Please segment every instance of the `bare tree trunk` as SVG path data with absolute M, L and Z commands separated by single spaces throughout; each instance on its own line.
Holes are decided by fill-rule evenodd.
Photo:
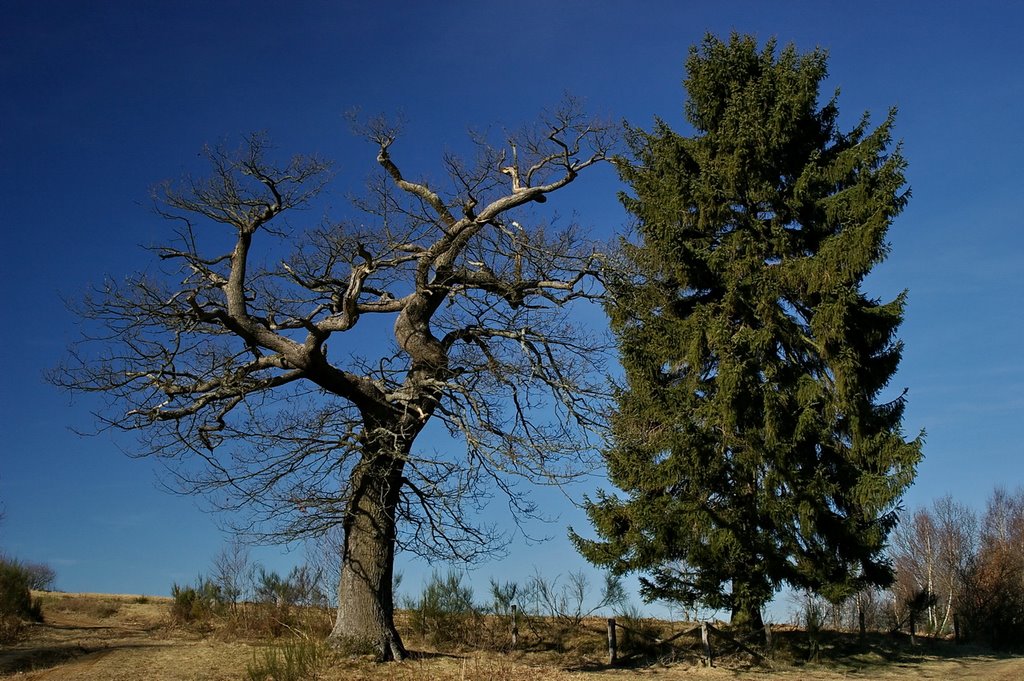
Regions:
M 934 578 L 934 567 L 935 559 L 933 551 L 932 535 L 926 535 L 926 542 L 927 578 L 927 584 L 926 588 L 929 594 L 935 595 Z M 929 624 L 934 632 L 937 626 L 937 620 L 935 602 L 928 604 L 927 611 Z
M 353 475 L 353 492 L 344 526 L 338 614 L 330 638 L 342 646 L 354 650 L 372 650 L 379 661 L 400 660 L 406 658 L 406 652 L 394 624 L 393 582 L 396 528 L 396 512 L 402 481 L 403 458 L 393 450 L 364 454 L 364 459 Z
M 949 621 L 952 610 L 953 597 L 952 584 L 947 594 L 947 601 L 943 617 L 938 629 L 938 634 L 942 634 Z

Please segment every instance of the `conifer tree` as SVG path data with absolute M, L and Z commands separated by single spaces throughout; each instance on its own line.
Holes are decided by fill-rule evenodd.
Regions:
M 734 625 L 761 626 L 761 609 L 784 583 L 839 601 L 866 586 L 890 583 L 893 572 L 883 553 L 902 494 L 912 481 L 921 455 L 921 437 L 908 441 L 901 432 L 904 396 L 884 402 L 881 395 L 897 368 L 903 344 L 894 336 L 903 316 L 905 293 L 886 303 L 864 293 L 863 279 L 887 254 L 886 231 L 907 200 L 900 147 L 890 143 L 895 111 L 872 130 L 867 115 L 849 132 L 839 131 L 836 96 L 819 107 L 819 88 L 828 70 L 824 51 L 801 54 L 770 42 L 760 51 L 754 38 L 733 35 L 727 43 L 710 36 L 691 50 L 687 63 L 685 115 L 696 134 L 683 137 L 659 119 L 652 132 L 629 130 L 633 161 L 619 166 L 631 191 L 622 201 L 636 219 L 637 239 L 624 246 L 630 274 L 610 283 L 607 306 L 625 374 L 605 456 L 610 480 L 625 496 L 601 493 L 586 504 L 598 538 L 572 537 L 589 561 L 619 573 L 640 572 L 643 596 L 731 610 Z

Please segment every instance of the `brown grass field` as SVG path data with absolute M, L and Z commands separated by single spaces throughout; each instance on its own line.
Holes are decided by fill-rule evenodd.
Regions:
M 950 642 L 923 640 L 915 647 L 904 637 L 878 635 L 861 646 L 851 634 L 825 634 L 818 663 L 806 663 L 803 651 L 807 635 L 799 631 L 779 632 L 775 659 L 759 665 L 740 652 L 720 657 L 713 668 L 705 668 L 696 656 L 683 652 L 673 661 L 629 662 L 611 669 L 604 664 L 604 647 L 595 622 L 558 650 L 517 651 L 509 653 L 473 651 L 439 652 L 409 635 L 407 642 L 414 657 L 402 663 L 376 664 L 368 659 L 347 657 L 331 652 L 325 653 L 317 672 L 307 678 L 323 681 L 409 681 L 418 679 L 538 681 L 544 679 L 610 681 L 632 680 L 731 679 L 742 681 L 864 679 L 937 679 L 1015 681 L 1024 679 L 1024 657 L 999 656 L 974 647 L 954 645 Z M 45 622 L 30 626 L 20 642 L 0 648 L 0 677 L 23 680 L 182 681 L 248 679 L 247 667 L 273 642 L 241 639 L 214 627 L 203 632 L 174 626 L 169 615 L 170 599 L 119 595 L 41 593 Z

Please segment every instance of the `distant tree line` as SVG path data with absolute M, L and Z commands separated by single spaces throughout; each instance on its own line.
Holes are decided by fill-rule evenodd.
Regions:
M 895 533 L 892 552 L 897 578 L 892 590 L 894 609 L 905 619 L 918 614 L 911 612 L 910 604 L 923 603 L 919 626 L 928 633 L 948 636 L 958 624 L 963 637 L 983 642 L 997 649 L 1024 649 L 1024 490 L 1024 486 L 1011 493 L 1002 488 L 996 488 L 981 515 L 947 495 L 936 500 L 931 508 L 920 508 L 907 515 Z
M 856 629 L 863 613 L 866 628 L 876 630 L 913 630 L 920 634 L 978 642 L 998 650 L 1024 649 L 1024 487 L 1012 492 L 997 487 L 980 514 L 947 494 L 930 505 L 905 513 L 893 535 L 889 555 L 895 571 L 895 581 L 889 588 L 864 590 L 850 598 L 833 603 L 819 597 L 804 595 L 804 622 L 819 619 L 835 628 Z

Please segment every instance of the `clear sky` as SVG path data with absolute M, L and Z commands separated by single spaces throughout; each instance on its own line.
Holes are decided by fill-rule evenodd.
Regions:
M 732 30 L 831 52 L 829 89 L 841 87 L 840 108 L 848 125 L 867 109 L 879 120 L 892 105 L 900 107 L 896 133 L 903 141 L 913 199 L 891 231 L 892 255 L 868 280 L 869 292 L 886 299 L 909 288 L 904 360 L 893 387 L 910 389 L 906 433 L 927 430 L 926 457 L 905 503 L 912 508 L 947 493 L 979 509 L 994 487 L 1024 484 L 1024 219 L 1021 207 L 1024 141 L 1024 4 L 1004 1 L 804 2 L 534 2 L 170 2 L 5 0 L 0 35 L 0 225 L 2 236 L 0 343 L 6 364 L 0 379 L 0 550 L 54 566 L 60 589 L 158 594 L 206 569 L 226 537 L 194 500 L 160 492 L 156 463 L 126 457 L 131 438 L 80 437 L 71 430 L 93 426 L 90 399 L 71 399 L 42 380 L 79 331 L 62 300 L 80 298 L 90 285 L 146 267 L 151 260 L 142 247 L 164 241 L 170 226 L 152 214 L 147 197 L 151 185 L 195 168 L 200 147 L 264 129 L 284 152 L 317 152 L 338 162 L 331 196 L 335 218 L 350 212 L 345 196 L 358 192 L 374 167 L 375 149 L 348 133 L 344 111 L 401 114 L 408 123 L 392 154 L 417 175 L 441 174 L 440 155 L 461 143 L 468 127 L 517 126 L 570 93 L 583 99 L 589 112 L 646 127 L 658 115 L 682 131 L 683 63 L 689 47 L 709 31 L 724 37 Z M 556 494 L 541 500 L 560 521 L 533 530 L 553 538 L 542 545 L 513 544 L 509 557 L 476 568 L 474 580 L 524 578 L 536 567 L 549 576 L 585 567 L 565 538 L 565 526 L 587 527 L 581 512 Z M 554 195 L 548 206 L 577 218 L 599 236 L 610 236 L 625 225 L 613 173 L 607 170 L 582 176 L 571 192 Z M 283 570 L 302 557 L 276 548 L 258 552 L 259 560 Z M 400 567 L 413 591 L 431 567 L 401 558 Z

